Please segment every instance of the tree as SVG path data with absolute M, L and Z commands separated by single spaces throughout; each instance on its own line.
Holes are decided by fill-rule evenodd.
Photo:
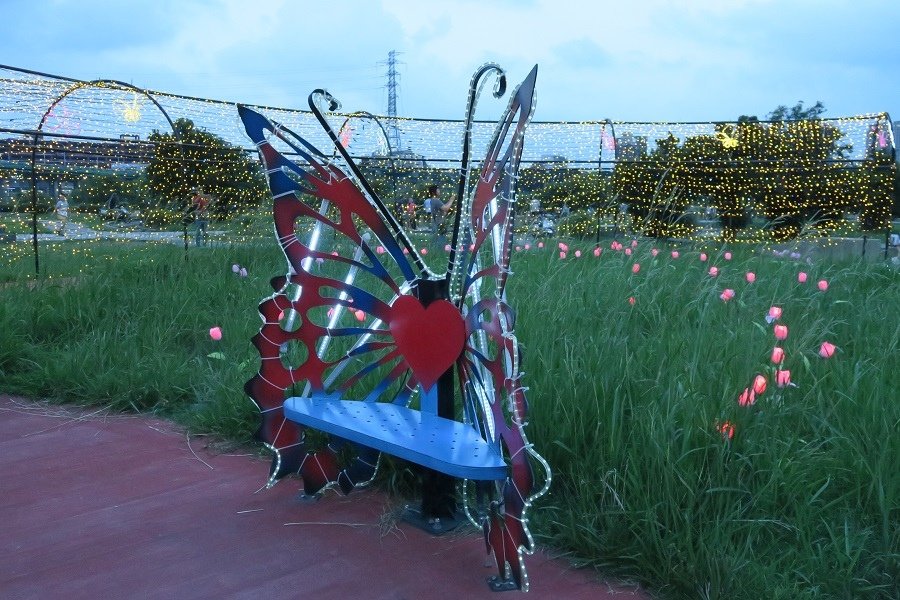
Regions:
M 196 128 L 190 119 L 178 119 L 174 124 L 175 133 L 161 133 L 155 130 L 148 139 L 155 144 L 155 152 L 147 168 L 148 186 L 168 208 L 184 211 L 195 187 L 201 187 L 215 198 L 211 211 L 222 217 L 248 207 L 257 206 L 267 195 L 266 186 L 259 165 L 240 148 L 207 131 Z

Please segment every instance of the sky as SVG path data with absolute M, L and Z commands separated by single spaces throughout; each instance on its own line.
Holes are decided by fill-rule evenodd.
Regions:
M 307 93 L 322 86 L 342 101 L 343 110 L 387 114 L 386 63 L 389 50 L 398 51 L 398 116 L 462 119 L 471 75 L 484 62 L 499 62 L 515 85 L 539 64 L 534 120 L 706 121 L 733 120 L 742 114 L 764 117 L 778 105 L 825 103 L 827 118 L 888 111 L 900 120 L 900 1 L 896 0 L 582 0 L 409 0 L 311 1 L 167 0 L 122 2 L 109 0 L 0 0 L 3 33 L 0 37 L 0 64 L 82 79 L 118 79 L 151 90 L 278 107 L 305 108 Z

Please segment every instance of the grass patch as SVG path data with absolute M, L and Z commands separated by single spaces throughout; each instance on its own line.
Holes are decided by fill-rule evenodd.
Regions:
M 582 245 L 583 257 L 561 260 L 551 248 L 515 253 L 508 292 L 516 309 L 531 409 L 529 436 L 554 469 L 553 488 L 533 509 L 533 529 L 543 541 L 568 551 L 577 562 L 639 580 L 669 598 L 895 598 L 900 596 L 900 347 L 900 274 L 887 264 L 796 262 L 740 248 L 731 261 L 716 251 L 703 263 L 697 251 L 682 247 L 678 260 L 665 249 L 654 257 L 646 240 L 629 256 L 606 249 L 597 259 Z M 33 279 L 31 255 L 9 256 L 0 273 L 0 387 L 6 392 L 155 413 L 177 419 L 198 431 L 246 441 L 255 427 L 255 410 L 241 388 L 259 364 L 249 340 L 261 325 L 254 306 L 272 291 L 267 280 L 284 271 L 283 258 L 275 244 L 184 249 L 162 245 L 67 242 L 41 253 L 49 277 Z M 782 307 L 790 333 L 784 345 L 795 388 L 777 389 L 768 357 L 775 342 L 765 315 L 772 304 Z M 759 373 L 768 377 L 768 389 L 752 407 L 738 407 L 737 396 Z M 839 347 L 833 359 L 822 359 L 816 352 L 826 339 Z M 716 427 L 727 421 L 734 426 L 734 438 L 725 439 Z M 224 339 L 211 341 L 207 330 L 221 325 Z M 248 268 L 246 279 L 231 272 L 233 262 Z M 737 293 L 728 303 L 718 297 L 725 287 Z M 830 282 L 827 293 L 815 287 L 820 278 Z M 800 270 L 810 275 L 806 285 L 796 281 Z M 721 269 L 717 278 L 708 274 L 711 264 Z M 747 270 L 756 273 L 756 282 L 746 283 Z

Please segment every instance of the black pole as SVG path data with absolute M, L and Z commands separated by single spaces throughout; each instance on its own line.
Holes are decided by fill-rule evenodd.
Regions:
M 36 186 L 37 182 L 36 175 L 36 157 L 38 138 L 40 134 L 36 131 L 33 137 L 32 157 L 31 161 L 32 205 L 32 236 L 35 266 L 35 274 L 39 276 L 39 250 L 37 234 L 37 193 Z
M 428 468 L 422 468 L 422 493 L 421 516 L 427 521 L 434 519 L 454 519 L 457 511 L 456 490 L 456 480 L 450 476 Z M 454 370 L 452 365 L 437 381 L 437 416 L 452 420 L 455 416 L 454 397 Z M 440 280 L 419 280 L 416 289 L 416 295 L 424 307 L 436 300 L 449 300 L 449 280 L 445 278 Z

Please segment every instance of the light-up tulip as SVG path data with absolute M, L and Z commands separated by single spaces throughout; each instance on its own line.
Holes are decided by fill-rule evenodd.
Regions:
M 634 263 L 632 266 L 632 273 L 637 274 L 640 270 L 640 264 L 638 263 Z
M 284 318 L 285 313 L 284 311 L 280 311 L 277 318 L 278 322 L 282 321 Z
M 658 255 L 659 251 L 658 249 L 654 248 L 651 250 L 651 254 L 654 258 L 655 257 Z
M 628 301 L 631 306 L 634 306 L 636 302 L 636 300 L 634 296 L 630 296 L 632 297 L 629 297 Z
M 817 284 L 819 290 L 823 292 L 827 291 L 829 283 L 825 280 L 819 280 Z
M 745 407 L 755 404 L 756 399 L 755 394 L 752 389 L 746 388 L 739 396 L 738 400 L 739 406 Z
M 445 244 L 444 249 L 446 252 L 450 252 L 451 248 L 450 244 Z
M 406 248 L 403 249 L 403 254 L 406 255 L 410 254 L 409 253 L 409 250 Z
M 700 261 L 703 262 L 707 261 L 708 258 L 706 253 L 701 253 L 699 259 L 700 257 Z
M 720 295 L 721 300 L 725 301 L 726 302 L 732 299 L 735 295 L 735 294 L 734 290 L 729 288 L 730 289 L 725 289 Z
M 520 252 L 521 250 L 521 246 L 516 245 L 515 250 L 516 252 Z
M 632 249 L 630 248 L 625 248 L 624 253 L 627 256 L 631 256 L 632 254 Z
M 427 248 L 422 248 L 421 250 L 421 254 L 423 255 L 427 255 L 428 253 L 428 252 Z
M 781 317 L 783 313 L 783 308 L 776 306 L 771 306 L 768 313 L 768 317 L 773 320 L 777 320 Z
M 569 249 L 567 244 L 560 242 L 558 245 L 559 250 L 563 251 L 564 252 L 568 252 Z
M 789 370 L 777 370 L 775 375 L 776 379 L 776 384 L 779 388 L 783 388 L 789 386 L 791 382 L 791 375 Z
M 385 253 L 385 249 L 383 246 L 379 245 L 376 249 L 377 254 L 383 254 Z
M 538 244 L 538 248 L 540 249 L 544 248 L 544 244 L 543 242 L 539 242 Z
M 601 248 L 598 247 L 593 250 L 593 254 L 595 257 L 599 257 L 600 256 L 602 251 Z
M 758 375 L 754 378 L 753 387 L 753 391 L 757 396 L 762 395 L 765 391 L 767 387 L 767 381 L 764 375 Z
M 526 251 L 530 250 L 530 244 L 525 244 L 524 248 Z
M 804 283 L 807 281 L 807 277 L 808 277 L 806 272 L 799 272 L 797 278 L 799 283 Z
M 771 355 L 771 359 L 772 363 L 776 364 L 780 364 L 783 362 L 785 355 L 783 348 L 777 346 L 773 348 Z
M 709 275 L 712 277 L 717 277 L 719 273 L 719 269 L 714 266 L 709 268 Z
M 717 425 L 717 429 L 721 434 L 723 438 L 730 440 L 734 438 L 735 432 L 735 428 L 730 422 L 726 421 L 721 424 L 722 425 Z
M 751 283 L 755 282 L 756 278 L 756 276 L 754 272 L 747 272 L 745 276 L 747 283 Z
M 671 257 L 674 259 L 678 259 L 680 255 L 678 251 L 677 250 L 673 250 L 671 253 Z
M 559 254 L 559 258 L 562 260 L 566 258 L 567 257 L 567 253 L 564 251 L 560 251 Z
M 732 253 L 730 252 L 725 252 L 724 257 L 725 260 L 730 261 L 732 258 Z
M 632 240 L 631 245 L 632 248 L 636 248 L 638 245 L 638 241 L 636 240 Z
M 233 264 L 232 267 L 232 272 L 236 274 L 239 272 L 240 268 L 241 267 L 237 264 Z
M 582 253 L 581 252 L 580 250 L 576 250 L 575 253 L 574 252 L 576 258 L 580 258 Z
M 209 329 L 209 335 L 213 340 L 218 341 L 222 339 L 222 331 L 220 327 L 216 326 Z
M 824 358 L 829 358 L 833 356 L 836 349 L 836 345 L 826 341 L 821 344 L 819 351 L 819 355 Z
M 246 277 L 248 276 L 248 272 L 247 269 L 242 267 L 239 271 L 239 276 L 242 277 Z
M 775 338 L 782 341 L 786 339 L 788 335 L 788 327 L 785 325 L 774 325 L 774 332 Z
M 334 307 L 330 307 L 327 312 L 327 316 L 329 319 L 333 316 L 335 311 Z
M 355 313 L 356 319 L 361 322 L 365 320 L 366 316 L 365 312 L 362 310 L 356 310 Z
M 333 251 L 332 250 L 331 255 L 336 257 L 340 255 L 339 254 L 337 251 Z
M 320 257 L 317 257 L 315 260 L 316 263 L 320 265 L 324 263 L 324 258 Z

